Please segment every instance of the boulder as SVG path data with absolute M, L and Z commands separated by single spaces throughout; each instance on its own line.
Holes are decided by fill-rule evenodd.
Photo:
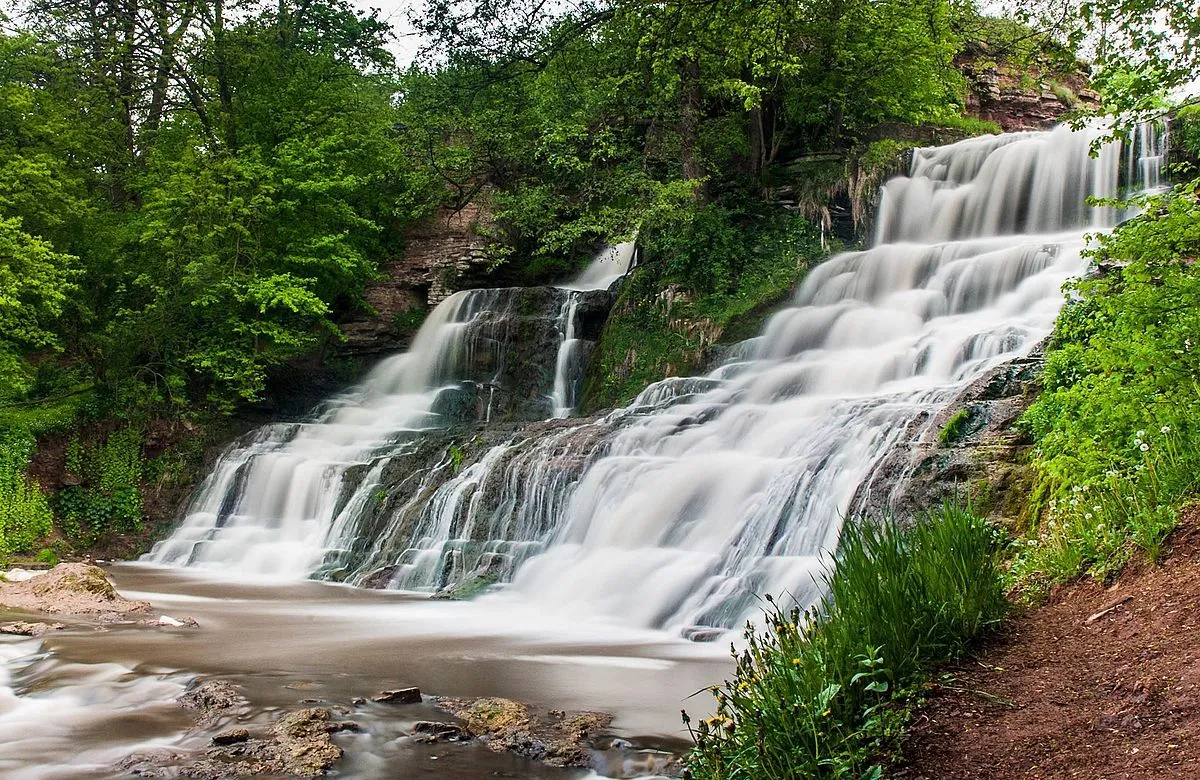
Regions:
M 371 697 L 372 701 L 378 703 L 400 704 L 404 705 L 409 704 L 418 704 L 422 701 L 420 689 L 416 687 L 408 687 L 399 689 L 389 690 L 385 690 Z
M 585 767 L 591 764 L 593 743 L 611 723 L 612 715 L 598 712 L 564 712 L 556 710 L 541 714 L 533 712 L 524 704 L 503 698 L 490 697 L 475 699 L 442 698 L 437 700 L 438 706 L 464 721 L 468 733 L 479 736 L 493 752 L 507 751 L 554 766 Z
M 149 602 L 129 600 L 119 594 L 103 570 L 96 566 L 82 563 L 62 563 L 47 571 L 17 582 L 0 582 L 0 605 L 24 611 L 76 616 L 107 622 L 121 621 L 150 612 Z

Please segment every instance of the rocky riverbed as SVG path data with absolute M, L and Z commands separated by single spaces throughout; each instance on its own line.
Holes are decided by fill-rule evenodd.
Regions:
M 417 777 L 491 778 L 498 775 L 543 780 L 677 776 L 685 745 L 676 716 L 685 697 L 728 672 L 724 651 L 646 632 L 632 634 L 566 617 L 552 618 L 515 603 L 455 603 L 313 583 L 234 583 L 168 570 L 122 565 L 108 569 L 69 563 L 49 572 L 0 583 L 0 620 L 20 635 L 0 637 L 0 771 L 14 778 L 189 777 L 316 777 L 329 771 L 352 778 Z

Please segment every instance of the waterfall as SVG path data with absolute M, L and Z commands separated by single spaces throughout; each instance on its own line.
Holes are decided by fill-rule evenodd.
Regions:
M 427 455 L 456 447 L 430 433 L 452 405 L 439 399 L 461 390 L 462 355 L 482 350 L 490 367 L 509 343 L 493 337 L 487 347 L 463 341 L 482 310 L 468 294 L 424 326 L 410 355 L 387 361 L 360 386 L 304 426 L 270 426 L 225 454 L 179 530 L 150 556 L 155 561 L 337 576 L 354 583 L 431 590 L 470 580 L 512 579 L 498 599 L 518 598 L 567 615 L 585 613 L 696 637 L 736 625 L 757 610 L 756 594 L 790 592 L 802 600 L 813 599 L 824 556 L 837 545 L 843 519 L 884 454 L 900 442 L 919 415 L 936 412 L 985 371 L 1027 353 L 1048 334 L 1063 302 L 1062 283 L 1086 270 L 1085 231 L 1108 228 L 1129 215 L 1086 202 L 1158 185 L 1161 133 L 1141 127 L 1130 144 L 1109 143 L 1089 155 L 1096 132 L 1058 129 L 978 138 L 915 152 L 909 175 L 891 180 L 882 189 L 872 248 L 838 255 L 811 271 L 787 307 L 709 376 L 669 379 L 649 387 L 630 405 L 597 419 L 549 420 L 518 430 L 498 428 L 470 459 Z M 554 416 L 572 402 L 557 380 L 577 310 L 558 299 L 553 393 L 544 417 Z M 288 563 L 272 568 L 257 557 L 266 553 Z
M 429 434 L 452 425 L 490 420 L 499 407 L 515 419 L 542 419 L 552 411 L 547 391 L 554 369 L 549 349 L 560 340 L 558 312 L 569 305 L 573 312 L 589 302 L 584 293 L 543 288 L 458 291 L 436 307 L 418 331 L 409 350 L 380 362 L 358 386 L 326 403 L 310 422 L 264 426 L 225 452 L 201 486 L 176 531 L 153 549 L 146 559 L 160 563 L 232 570 L 262 575 L 305 576 L 313 572 L 378 489 L 386 462 L 418 449 Z
M 582 292 L 606 289 L 628 273 L 633 262 L 636 247 L 632 241 L 602 249 L 578 277 L 560 287 L 569 291 L 559 317 L 559 329 L 563 335 L 557 353 L 554 385 L 551 399 L 554 418 L 566 418 L 573 412 L 577 403 L 578 386 L 582 379 L 586 363 L 586 349 L 589 343 L 578 337 L 577 315 Z

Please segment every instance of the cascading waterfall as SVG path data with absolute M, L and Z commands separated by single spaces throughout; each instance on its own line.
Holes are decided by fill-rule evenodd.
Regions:
M 286 571 L 313 571 L 326 550 L 321 575 L 406 588 L 437 589 L 475 575 L 513 579 L 503 597 L 533 601 L 548 611 L 609 615 L 627 624 L 661 628 L 696 636 L 737 625 L 757 609 L 755 593 L 789 591 L 801 599 L 813 597 L 824 554 L 833 548 L 857 492 L 919 414 L 937 411 L 984 371 L 1026 354 L 1049 332 L 1063 301 L 1061 284 L 1086 270 L 1083 231 L 1108 228 L 1127 215 L 1085 204 L 1088 196 L 1108 197 L 1157 185 L 1164 139 L 1156 128 L 1139 127 L 1130 144 L 1110 143 L 1088 155 L 1097 133 L 1064 129 L 979 138 L 915 152 L 909 176 L 892 180 L 882 189 L 874 247 L 836 256 L 810 273 L 789 307 L 772 318 L 761 335 L 735 349 L 735 357 L 706 377 L 667 380 L 647 388 L 632 404 L 601 419 L 537 423 L 498 442 L 461 469 L 447 458 L 421 471 L 395 467 L 423 443 L 410 432 L 427 423 L 443 390 L 422 356 L 384 367 L 312 424 L 265 428 L 252 443 L 227 453 L 177 534 L 154 550 L 154 561 L 234 567 L 242 564 L 271 539 L 278 556 L 285 536 L 297 545 Z M 461 316 L 438 311 L 415 355 L 437 354 Z M 373 387 L 385 374 L 394 388 L 403 373 L 413 399 L 401 401 Z M 386 511 L 369 510 L 366 495 L 388 486 Z M 573 315 L 563 310 L 555 372 Z M 335 484 L 356 468 L 361 487 L 349 491 Z M 385 478 L 389 468 L 403 471 L 404 479 Z
M 575 409 L 577 403 L 578 385 L 584 374 L 586 354 L 584 348 L 587 342 L 579 337 L 577 317 L 581 298 L 580 293 L 585 291 L 607 289 L 630 271 L 637 247 L 632 241 L 604 248 L 579 276 L 561 287 L 569 292 L 559 316 L 560 330 L 563 335 L 557 352 L 554 385 L 551 399 L 554 418 L 567 418 Z
M 514 346 L 520 341 L 555 343 L 561 339 L 552 311 L 578 307 L 582 292 L 513 288 L 465 291 L 454 294 L 437 306 L 417 333 L 409 351 L 381 362 L 356 388 L 327 402 L 311 422 L 265 426 L 226 451 L 191 503 L 179 528 L 146 557 L 160 563 L 234 569 L 260 575 L 305 576 L 315 571 L 348 523 L 372 500 L 387 461 L 420 447 L 424 435 L 460 422 L 489 421 L 501 402 L 509 413 L 540 419 L 551 412 L 547 386 L 553 370 L 545 348 L 531 350 L 532 359 L 516 360 Z

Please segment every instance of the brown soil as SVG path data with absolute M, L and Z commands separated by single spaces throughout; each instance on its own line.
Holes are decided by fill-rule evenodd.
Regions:
M 1055 591 L 1048 603 L 1016 619 L 1005 633 L 984 648 L 977 659 L 954 668 L 935 685 L 933 698 L 918 713 L 903 752 L 908 762 L 892 776 L 933 780 L 1032 778 L 1200 778 L 1200 561 L 1200 509 L 1186 512 L 1162 566 L 1133 566 L 1110 588 L 1086 581 Z

